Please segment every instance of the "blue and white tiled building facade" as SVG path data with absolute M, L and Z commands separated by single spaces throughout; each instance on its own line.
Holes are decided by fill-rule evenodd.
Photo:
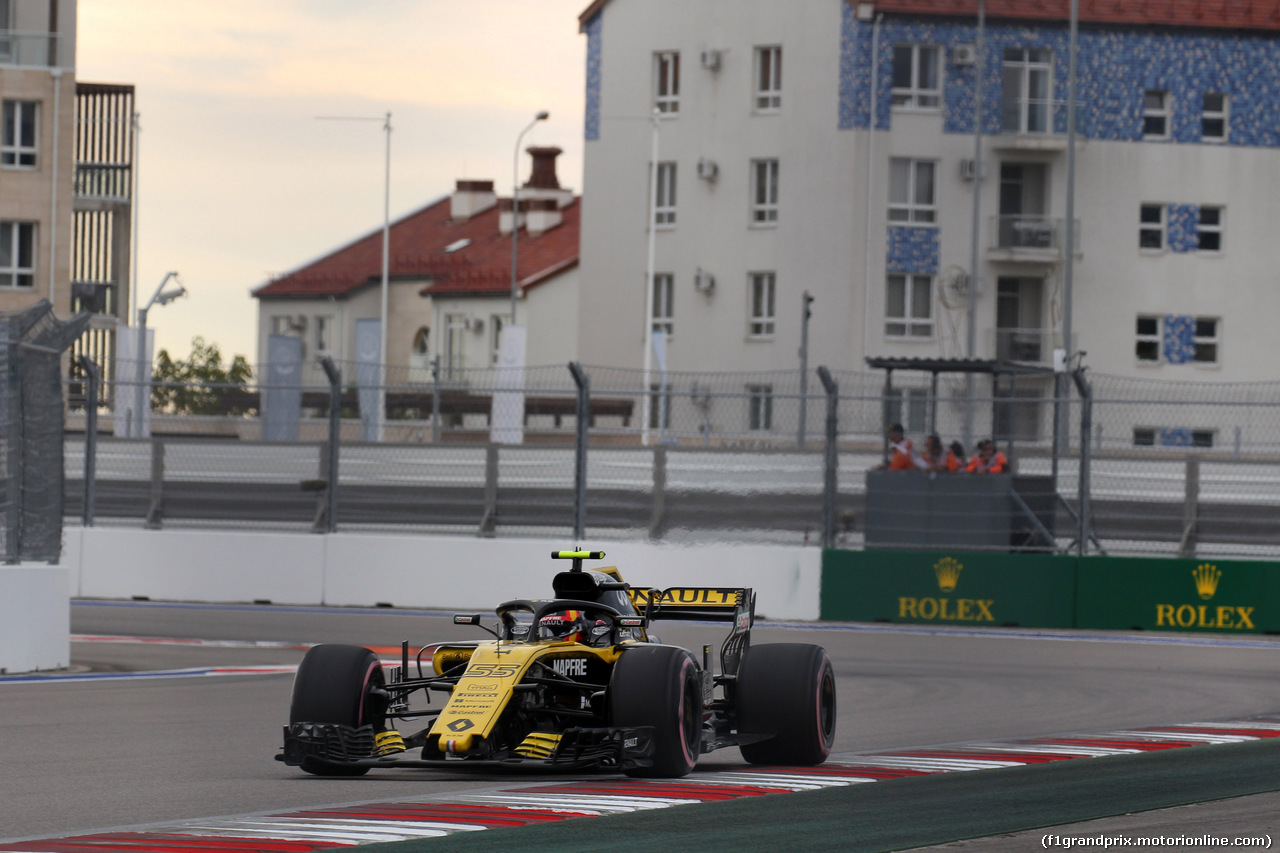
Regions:
M 611 0 L 594 4 L 587 20 L 586 205 L 606 215 L 583 226 L 584 319 L 597 310 L 644 316 L 647 182 L 657 55 L 680 54 L 679 111 L 659 121 L 659 162 L 674 164 L 678 188 L 674 224 L 656 232 L 656 271 L 672 273 L 674 328 L 668 356 L 679 369 L 788 368 L 793 365 L 802 289 L 816 296 L 811 360 L 857 371 L 868 356 L 953 357 L 968 355 L 964 330 L 976 243 L 975 356 L 1052 364 L 1054 349 L 1073 350 L 1097 374 L 1218 382 L 1275 379 L 1280 356 L 1280 242 L 1273 233 L 1280 216 L 1280 30 L 1216 28 L 1212 16 L 1154 26 L 1085 19 L 1078 34 L 1074 186 L 1068 186 L 1068 28 L 1066 20 L 1046 20 L 1038 0 L 1019 18 L 988 16 L 980 36 L 975 16 L 909 13 L 919 3 L 822 0 L 793 4 L 760 0 Z M 751 274 L 761 269 L 777 274 L 777 335 L 769 342 L 747 334 Z M 781 55 L 780 108 L 759 110 L 760 55 L 768 47 Z M 776 218 L 763 223 L 752 218 L 760 162 L 776 161 Z M 617 342 L 583 328 L 584 360 L 618 354 Z M 716 273 L 714 295 L 688 286 L 694 269 Z M 1067 286 L 1071 286 L 1072 341 L 1061 337 Z M 982 158 L 974 162 L 980 74 Z M 1170 435 L 1212 424 L 1152 424 Z M 1067 231 L 1074 233 L 1070 283 L 1067 279 Z M 1067 195 L 1074 199 L 1074 223 L 1066 223 Z M 698 163 L 716 163 L 712 179 Z M 975 238 L 974 191 L 980 192 Z

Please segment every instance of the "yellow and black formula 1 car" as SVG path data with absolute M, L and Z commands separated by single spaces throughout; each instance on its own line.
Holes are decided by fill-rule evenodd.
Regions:
M 378 767 L 500 766 L 615 769 L 632 776 L 677 777 L 688 774 L 701 754 L 736 745 L 748 763 L 817 765 L 831 752 L 836 722 L 836 693 L 832 663 L 823 647 L 805 644 L 750 644 L 755 595 L 747 588 L 680 587 L 663 590 L 630 587 L 614 567 L 584 571 L 583 560 L 603 558 L 600 551 L 559 551 L 552 557 L 573 560 L 573 569 L 554 575 L 554 600 L 511 600 L 498 605 L 493 640 L 429 644 L 418 651 L 411 663 L 408 643 L 403 643 L 400 665 L 384 669 L 374 652 L 359 646 L 322 645 L 309 649 L 297 672 L 280 761 L 316 775 L 356 776 Z M 702 658 L 649 636 L 651 622 L 662 620 L 726 621 L 732 627 L 720 650 L 719 673 L 710 668 L 710 646 L 703 646 Z M 454 615 L 454 623 L 481 625 L 480 614 Z M 443 706 L 432 707 L 432 694 L 443 698 Z

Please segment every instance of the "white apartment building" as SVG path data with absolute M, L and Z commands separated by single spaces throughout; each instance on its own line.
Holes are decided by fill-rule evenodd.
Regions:
M 1049 367 L 1062 341 L 1067 284 L 1069 0 L 987 0 L 980 30 L 977 0 L 699 0 L 596 0 L 580 16 L 587 43 L 584 191 L 591 213 L 582 226 L 580 355 L 584 362 L 641 367 L 649 328 L 670 329 L 666 356 L 673 371 L 798 369 L 804 291 L 814 295 L 808 364 L 861 372 L 868 357 L 1004 359 Z M 1280 200 L 1280 2 L 1123 3 L 1079 0 L 1070 352 L 1097 374 L 1219 383 L 1276 379 L 1280 347 L 1272 328 L 1280 307 L 1280 250 L 1272 237 Z M 1195 412 L 1204 423 L 1134 423 L 1134 442 L 1167 432 L 1175 444 L 1192 431 L 1213 441 L 1212 412 Z M 1047 396 L 1052 382 L 1020 381 L 1018 396 Z M 1018 431 L 1043 437 L 1046 419 L 1034 417 Z M 968 334 L 970 280 L 974 280 L 972 353 Z M 974 191 L 978 192 L 976 279 L 974 275 Z M 658 152 L 651 197 L 655 126 Z

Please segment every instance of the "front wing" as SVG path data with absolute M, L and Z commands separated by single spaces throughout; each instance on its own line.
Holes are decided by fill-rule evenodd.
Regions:
M 653 727 L 568 728 L 561 733 L 558 743 L 548 757 L 531 757 L 513 753 L 498 759 L 455 757 L 425 749 L 422 754 L 439 754 L 439 759 L 405 758 L 403 752 L 390 755 L 377 755 L 374 727 L 367 725 L 358 728 L 332 724 L 296 723 L 284 728 L 284 747 L 275 758 L 291 766 L 300 766 L 307 760 L 326 765 L 352 767 L 474 767 L 517 766 L 523 769 L 538 768 L 565 770 L 609 766 L 625 769 L 651 766 L 655 732 Z

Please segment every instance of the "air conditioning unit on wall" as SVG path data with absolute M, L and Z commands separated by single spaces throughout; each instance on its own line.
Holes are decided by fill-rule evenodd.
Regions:
M 961 159 L 959 167 L 960 178 L 965 181 L 972 181 L 976 177 L 981 177 L 984 170 L 978 162 L 972 159 Z
M 710 181 L 714 181 L 718 176 L 718 166 L 716 162 L 707 158 L 699 158 L 696 168 L 697 176 L 702 179 Z
M 715 277 L 699 268 L 695 272 L 693 279 L 695 290 L 699 292 L 709 294 L 714 291 L 715 285 Z
M 968 66 L 976 64 L 977 58 L 977 50 L 975 45 L 969 44 L 961 44 L 954 46 L 951 50 L 951 61 L 953 65 L 960 66 Z
M 717 50 L 703 50 L 701 53 L 701 64 L 703 68 L 712 71 L 719 71 L 721 63 L 721 51 Z

